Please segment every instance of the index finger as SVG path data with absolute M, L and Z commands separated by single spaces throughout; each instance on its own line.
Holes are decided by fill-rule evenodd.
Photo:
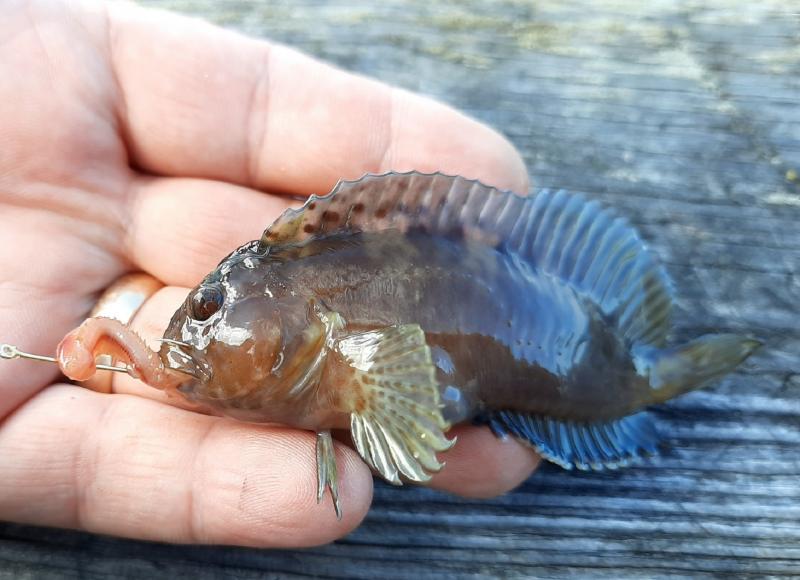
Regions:
M 121 120 L 133 164 L 159 175 L 201 177 L 244 185 L 258 189 L 299 194 L 324 193 L 339 179 L 392 170 L 440 171 L 480 179 L 492 185 L 524 193 L 527 189 L 526 167 L 512 145 L 495 131 L 435 101 L 336 69 L 283 46 L 247 38 L 188 18 L 115 3 L 109 7 L 111 62 L 121 90 Z

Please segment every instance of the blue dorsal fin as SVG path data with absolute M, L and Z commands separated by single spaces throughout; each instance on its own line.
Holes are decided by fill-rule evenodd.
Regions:
M 524 197 L 458 176 L 410 172 L 367 175 L 356 181 L 342 181 L 325 197 L 311 196 L 302 208 L 287 211 L 264 232 L 260 243 L 267 245 L 298 243 L 311 238 L 346 232 L 417 229 L 438 235 L 463 235 L 516 254 L 533 268 L 559 278 L 596 304 L 614 323 L 630 344 L 664 345 L 671 321 L 672 293 L 668 276 L 630 224 L 611 210 L 578 194 L 538 189 L 531 197 Z
M 536 267 L 564 280 L 600 307 L 601 311 L 612 319 L 630 344 L 646 344 L 663 347 L 671 323 L 672 293 L 671 283 L 666 273 L 632 226 L 624 219 L 595 201 L 589 201 L 581 195 L 558 191 L 540 190 L 534 194 L 533 215 L 516 225 L 521 229 L 509 242 L 510 247 Z
M 642 412 L 605 423 L 579 423 L 506 411 L 495 413 L 491 420 L 498 428 L 504 427 L 510 433 L 531 446 L 544 458 L 566 469 L 592 470 L 613 469 L 630 464 L 636 458 L 657 454 L 659 436 L 648 413 Z

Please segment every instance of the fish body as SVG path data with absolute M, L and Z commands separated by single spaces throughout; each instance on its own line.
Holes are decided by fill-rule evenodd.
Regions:
M 441 465 L 435 455 L 453 444 L 444 434 L 454 424 L 471 421 L 486 422 L 498 433 L 510 433 L 559 465 L 585 469 L 615 467 L 654 450 L 658 439 L 643 408 L 704 385 L 730 371 L 758 346 L 758 342 L 732 335 L 709 335 L 675 347 L 666 346 L 672 300 L 671 281 L 630 225 L 606 208 L 579 195 L 540 191 L 528 199 L 458 177 L 411 173 L 374 176 L 340 184 L 328 197 L 312 197 L 303 208 L 286 212 L 261 237 L 230 254 L 190 295 L 171 320 L 160 355 L 167 367 L 192 376 L 179 390 L 189 398 L 217 412 L 250 421 L 284 423 L 326 434 L 332 428 L 349 427 L 360 455 L 388 481 L 426 481 Z M 320 486 L 331 485 L 329 438 L 319 440 Z
M 284 287 L 341 315 L 346 324 L 341 332 L 348 334 L 408 324 L 419 324 L 431 350 L 446 420 L 457 424 L 498 409 L 594 422 L 619 417 L 654 400 L 648 382 L 636 372 L 628 347 L 595 305 L 558 278 L 540 272 L 503 250 L 473 240 L 389 229 L 308 240 L 299 245 L 279 248 L 264 257 L 252 252 L 252 269 L 243 266 L 230 272 L 227 283 L 258 295 L 264 294 L 263 269 L 270 269 L 274 284 L 270 292 L 277 301 Z M 248 404 L 238 400 L 228 400 L 227 405 Z M 347 386 L 329 385 L 336 390 Z

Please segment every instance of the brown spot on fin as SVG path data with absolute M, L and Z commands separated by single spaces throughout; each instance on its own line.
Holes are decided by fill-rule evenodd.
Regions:
M 552 418 L 527 415 L 503 410 L 493 415 L 490 422 L 494 430 L 501 433 L 506 429 L 536 451 L 544 458 L 566 469 L 594 470 L 613 469 L 627 465 L 639 457 L 656 454 L 658 448 L 659 436 L 648 413 L 642 412 L 606 423 L 592 423 L 588 424 L 557 420 Z
M 329 194 L 322 197 L 313 194 L 302 208 L 286 210 L 264 233 L 261 240 L 263 244 L 298 243 L 310 238 L 345 232 L 378 231 L 389 229 L 407 230 L 411 228 L 421 228 L 432 233 L 462 233 L 469 230 L 469 235 L 487 238 L 487 243 L 496 244 L 500 239 L 484 227 L 475 227 L 475 216 L 469 217 L 462 209 L 479 210 L 489 198 L 503 199 L 512 194 L 498 190 L 474 180 L 439 173 L 425 174 L 416 172 L 400 173 L 391 172 L 380 175 L 367 174 L 357 181 L 340 181 Z M 460 207 L 468 200 L 474 200 L 465 208 Z
M 410 172 L 367 175 L 356 181 L 342 181 L 325 197 L 312 196 L 299 210 L 288 210 L 265 231 L 261 244 L 298 243 L 310 238 L 350 232 L 415 229 L 434 235 L 466 237 L 492 247 L 503 247 L 537 269 L 558 277 L 595 303 L 614 322 L 630 344 L 664 345 L 671 324 L 672 290 L 667 274 L 630 224 L 611 210 L 578 194 L 542 189 L 527 198 L 458 176 Z
M 456 442 L 443 435 L 450 425 L 443 418 L 435 374 L 436 368 L 432 361 L 423 330 L 415 324 L 390 327 L 346 336 L 336 341 L 335 348 L 351 367 L 353 379 L 352 388 L 356 391 L 351 412 L 351 434 L 357 449 L 362 458 L 386 480 L 397 485 L 402 484 L 400 476 L 415 482 L 424 482 L 443 467 L 435 454 L 448 449 Z
M 295 242 L 304 234 L 313 234 L 314 230 L 301 213 L 302 207 L 301 210 L 287 210 L 262 234 L 261 243 L 265 245 L 278 245 Z

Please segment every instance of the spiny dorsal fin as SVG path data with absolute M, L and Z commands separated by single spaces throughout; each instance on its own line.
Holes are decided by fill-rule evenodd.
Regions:
M 429 174 L 409 173 L 368 174 L 355 181 L 341 181 L 325 196 L 312 195 L 301 208 L 287 210 L 263 233 L 262 242 L 269 245 L 301 242 L 309 238 L 347 231 L 379 231 L 387 229 L 397 229 L 404 231 L 412 227 L 420 227 L 437 234 L 458 232 L 468 223 L 474 223 L 477 216 L 466 217 L 465 212 L 482 209 L 486 198 L 495 197 L 499 202 L 512 195 L 472 180 L 438 173 Z
M 602 312 L 613 319 L 629 343 L 663 346 L 671 323 L 672 291 L 668 276 L 631 225 L 611 210 L 580 195 L 541 189 L 527 198 L 458 176 L 410 172 L 367 175 L 356 181 L 342 181 L 325 197 L 312 196 L 299 210 L 288 210 L 263 233 L 261 244 L 299 243 L 310 238 L 345 232 L 418 229 L 434 235 L 463 235 L 516 254 L 534 268 L 560 278 L 598 305 Z

